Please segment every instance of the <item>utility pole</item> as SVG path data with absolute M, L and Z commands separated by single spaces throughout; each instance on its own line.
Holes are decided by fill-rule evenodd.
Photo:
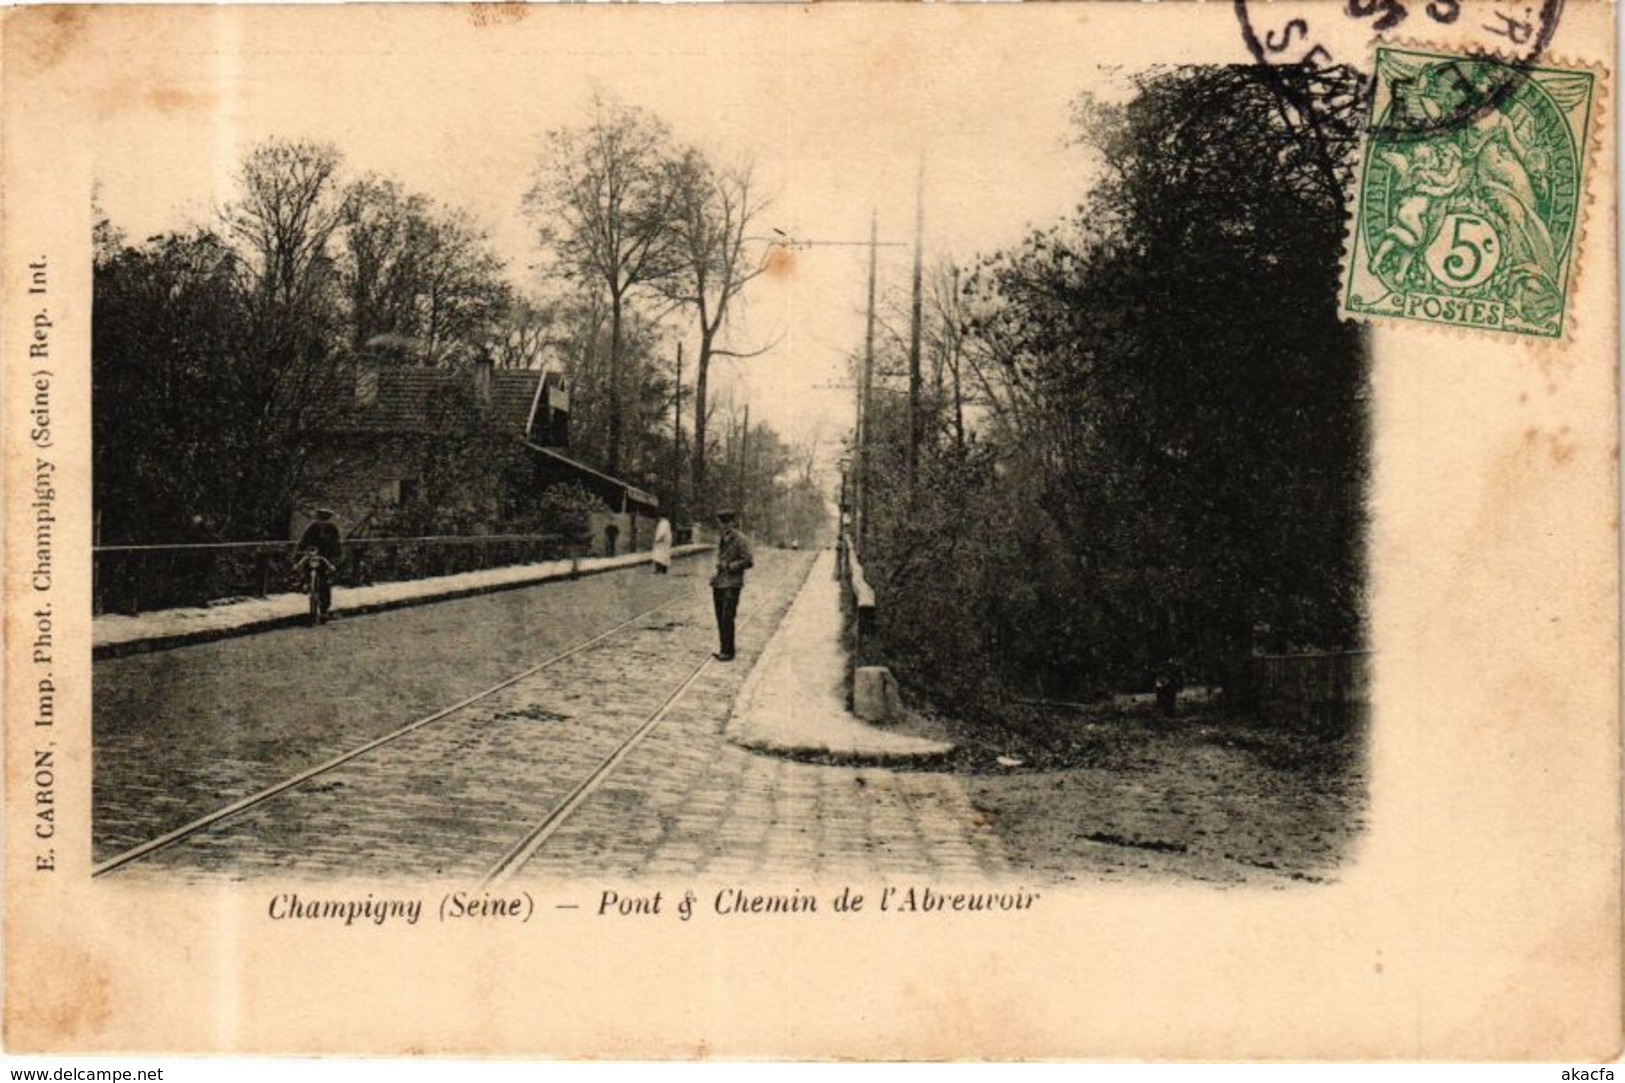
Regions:
M 869 515 L 871 419 L 876 313 L 877 252 L 879 247 L 904 247 L 904 242 L 879 242 L 878 237 L 878 212 L 872 209 L 870 235 L 867 241 L 836 239 L 798 239 L 780 230 L 774 230 L 784 237 L 783 247 L 793 250 L 817 247 L 855 247 L 866 244 L 869 249 L 867 319 L 863 365 L 857 400 L 854 433 L 854 469 L 852 481 L 854 492 L 855 535 L 860 539 L 867 538 Z
M 874 343 L 876 316 L 876 289 L 878 238 L 877 211 L 872 210 L 869 246 L 869 264 L 865 345 L 859 409 L 860 419 L 858 438 L 858 484 L 857 503 L 859 545 L 866 545 L 869 531 L 870 447 L 872 416 L 872 390 L 874 359 Z
M 864 416 L 864 407 L 861 382 L 854 372 L 853 382 L 847 386 L 854 391 L 854 419 L 853 438 L 850 461 L 842 474 L 842 511 L 850 510 L 850 520 L 838 523 L 838 544 L 843 544 L 842 539 L 848 533 L 855 539 L 861 531 L 861 495 L 862 447 Z
M 683 469 L 682 452 L 682 357 L 683 346 L 681 342 L 677 343 L 676 361 L 673 466 L 673 481 L 671 515 L 671 524 L 674 532 L 678 527 Z
M 738 478 L 737 513 L 742 527 L 746 525 L 745 512 L 745 504 L 747 493 L 747 471 L 750 430 L 749 421 L 749 404 L 746 402 L 743 413 L 743 421 L 741 430 L 739 472 Z
M 906 467 L 908 493 L 911 501 L 916 491 L 920 446 L 923 441 L 924 418 L 921 400 L 922 394 L 922 277 L 923 247 L 923 186 L 924 166 L 921 159 L 917 181 L 916 231 L 912 274 L 911 336 L 910 340 L 908 417 L 909 431 Z
M 953 267 L 952 280 L 949 339 L 951 354 L 954 405 L 955 449 L 962 456 L 965 448 L 965 435 L 961 371 L 962 359 L 958 313 L 960 282 L 960 273 L 957 264 Z

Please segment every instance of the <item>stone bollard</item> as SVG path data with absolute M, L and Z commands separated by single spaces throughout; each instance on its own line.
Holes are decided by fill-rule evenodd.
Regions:
M 860 666 L 854 671 L 853 684 L 853 713 L 860 719 L 870 722 L 894 722 L 902 717 L 902 705 L 897 681 L 886 666 Z

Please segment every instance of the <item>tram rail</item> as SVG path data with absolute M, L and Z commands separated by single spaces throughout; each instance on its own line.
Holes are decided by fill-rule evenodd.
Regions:
M 92 866 L 92 877 L 101 877 L 180 844 L 201 833 L 316 780 L 367 755 L 467 709 L 546 670 L 594 648 L 692 596 L 681 593 L 635 615 L 598 634 L 471 695 L 228 804 Z M 642 721 L 535 825 L 507 849 L 486 874 L 482 883 L 491 886 L 509 878 L 539 852 L 547 841 L 675 706 L 715 659 L 708 653 Z M 766 596 L 739 617 L 742 628 L 761 615 L 776 592 L 763 592 Z

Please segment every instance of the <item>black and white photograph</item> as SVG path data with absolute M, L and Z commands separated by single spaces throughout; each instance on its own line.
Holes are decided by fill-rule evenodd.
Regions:
M 1612 229 L 1614 168 L 1574 91 L 1567 180 L 1532 134 L 1545 85 L 1601 87 L 1603 6 L 1576 0 L 1510 16 L 1479 0 L 1459 26 L 1429 5 L 1230 5 L 749 5 L 39 10 L 7 36 L 8 65 L 62 103 L 62 127 L 28 126 L 26 148 L 63 147 L 51 251 L 20 233 L 7 248 L 9 463 L 8 666 L 30 722 L 7 762 L 32 757 L 28 839 L 12 849 L 7 884 L 71 881 L 72 910 L 109 914 L 93 942 L 194 944 L 217 986 L 185 997 L 208 1019 L 147 1030 L 152 1046 L 180 1051 L 449 1052 L 679 1057 L 1444 1056 L 1499 1050 L 1500 984 L 1482 1011 L 1450 993 L 1467 974 L 1426 960 L 1490 950 L 1510 919 L 1502 908 L 1443 934 L 1459 885 L 1576 870 L 1594 918 L 1619 840 L 1595 833 L 1618 783 L 1596 752 L 1617 745 L 1617 707 L 1597 698 L 1617 673 L 1613 494 L 1612 251 L 1569 224 L 1558 342 L 1527 344 L 1483 327 L 1351 317 L 1343 286 L 1475 257 L 1497 260 L 1443 300 L 1535 288 L 1537 256 L 1552 202 Z M 359 992 L 372 945 L 457 989 L 488 956 L 507 983 L 552 952 L 602 970 L 576 1016 L 527 1031 L 522 1007 L 454 1014 L 415 1038 L 372 1012 L 340 1028 L 275 1007 L 305 979 Z M 128 1048 L 140 1016 L 127 992 L 198 965 L 169 947 L 115 979 L 114 1008 L 52 1035 L 14 1003 L 9 1018 L 42 1041 Z M 585 1013 L 634 974 L 692 975 L 704 989 L 637 1038 Z M 780 993 L 871 959 L 887 1022 L 851 1029 L 856 1004 L 790 1023 Z M 1195 998 L 1235 1001 L 1176 1034 L 1159 1029 L 1153 992 L 1184 968 Z M 1440 56 L 1385 90 L 1370 44 L 1413 40 L 1488 62 Z M 250 963 L 266 972 L 222 1024 L 209 1007 Z M 1507 1050 L 1567 1044 L 1538 1016 L 1503 1037 Z M 966 1023 L 972 972 L 991 974 L 1002 1008 Z M 1338 958 L 1302 1028 L 1273 1023 Z M 1015 1007 L 1066 987 L 1026 1024 Z M 1617 963 L 1617 927 L 1587 940 Z M 1586 795 L 1562 809 L 1558 776 Z
M 1369 441 L 1366 341 L 1335 309 L 1342 208 L 1361 100 L 1353 71 L 1308 75 L 1237 63 L 1092 74 L 1029 106 L 1025 124 L 973 133 L 920 130 L 910 144 L 867 147 L 852 128 L 784 134 L 785 115 L 763 107 L 747 125 L 602 74 L 490 123 L 472 95 L 411 129 L 323 92 L 305 114 L 234 138 L 194 175 L 157 153 L 98 178 L 92 324 L 96 875 L 548 878 L 555 876 L 901 874 L 963 882 L 1164 878 L 1287 886 L 1331 878 L 1354 854 L 1365 801 L 1364 505 Z M 480 148 L 477 168 L 447 171 L 437 153 L 454 136 Z M 834 86 L 810 91 L 820 118 L 861 106 Z M 1003 888 L 971 906 L 1016 904 Z

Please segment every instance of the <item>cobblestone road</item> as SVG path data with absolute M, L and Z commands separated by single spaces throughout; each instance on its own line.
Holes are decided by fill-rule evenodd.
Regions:
M 705 560 L 680 561 L 666 578 L 641 569 L 368 615 L 342 618 L 319 628 L 288 628 L 232 639 L 96 662 L 93 669 L 94 852 L 98 861 L 478 692 L 664 602 L 702 592 Z
M 618 747 L 708 657 L 714 635 L 701 560 L 683 577 L 626 576 L 519 592 L 574 591 L 597 606 L 592 618 L 575 622 L 578 642 L 668 597 L 673 603 L 594 648 L 122 871 L 118 875 L 335 876 L 404 879 L 479 876 Z M 516 875 L 521 879 L 697 874 L 817 878 L 822 874 L 924 874 L 963 879 L 1002 872 L 1003 851 L 953 775 L 807 765 L 744 752 L 722 738 L 726 717 L 746 674 L 807 573 L 811 555 L 767 551 L 746 592 L 739 659 L 731 665 L 710 663 L 658 724 L 597 787 Z M 97 767 L 110 792 L 98 795 L 98 839 L 108 851 L 155 834 L 152 816 L 135 811 L 167 778 L 184 777 L 173 813 L 211 808 L 306 765 L 292 750 L 308 730 L 307 707 L 261 712 L 270 731 L 244 758 L 218 724 L 204 728 L 213 739 L 181 758 L 171 753 L 143 778 L 140 764 Z M 425 712 L 420 694 L 391 712 L 367 700 L 356 719 L 342 695 L 325 709 L 324 746 L 352 746 Z M 421 661 L 406 644 L 352 658 L 378 681 L 424 679 Z M 474 607 L 430 621 L 468 653 L 474 645 L 455 629 L 482 622 L 479 604 L 515 607 L 548 603 L 499 595 L 444 605 Z M 110 727 L 108 748 L 98 739 L 98 757 L 130 754 L 137 726 Z M 188 688 L 182 659 L 163 668 L 169 696 Z M 482 657 L 463 683 L 495 683 Z M 455 702 L 460 693 L 448 688 L 429 709 Z M 431 619 L 442 605 L 404 612 Z M 505 676 L 525 666 L 508 652 Z M 220 659 L 203 663 L 219 679 Z

